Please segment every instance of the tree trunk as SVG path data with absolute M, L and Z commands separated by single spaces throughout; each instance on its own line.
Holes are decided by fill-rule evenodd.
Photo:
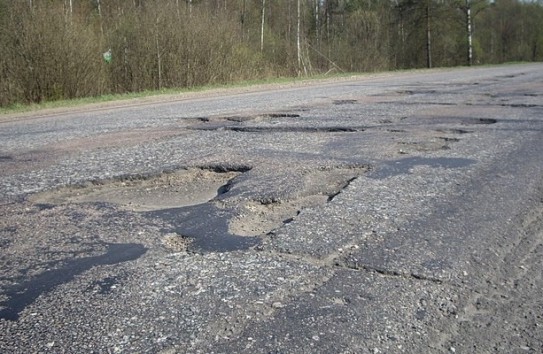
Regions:
M 431 1 L 427 0 L 426 7 L 426 52 L 427 56 L 426 60 L 427 64 L 427 68 L 432 68 L 432 58 L 431 37 L 431 33 L 430 12 L 430 2 Z
M 101 5 L 100 0 L 97 0 L 97 9 L 100 22 L 101 39 L 102 37 L 103 39 L 104 35 L 103 20 L 102 16 Z
M 264 35 L 265 17 L 265 5 L 266 1 L 264 0 L 262 0 L 261 22 L 261 29 L 260 48 L 261 52 L 263 52 L 264 46 Z
M 156 20 L 155 37 L 156 48 L 157 62 L 158 76 L 158 80 L 157 85 L 159 91 L 162 87 L 162 65 L 160 48 L 159 43 L 159 32 L 160 28 L 159 23 L 159 19 L 157 16 Z
M 245 37 L 245 26 L 246 6 L 246 0 L 243 0 L 242 3 L 240 18 L 240 37 L 242 42 L 244 41 Z
M 298 75 L 300 75 L 301 71 L 301 66 L 302 62 L 301 57 L 301 38 L 300 40 L 301 33 L 300 35 L 301 27 L 301 11 L 300 0 L 297 0 L 297 31 L 296 35 L 297 51 L 297 65 Z
M 466 0 L 466 23 L 468 48 L 467 49 L 467 63 L 470 67 L 471 66 L 473 62 L 473 58 L 472 37 L 472 30 L 471 7 L 470 0 Z
M 316 37 L 317 47 L 320 51 L 320 20 L 319 16 L 320 8 L 320 0 L 315 0 L 315 29 Z

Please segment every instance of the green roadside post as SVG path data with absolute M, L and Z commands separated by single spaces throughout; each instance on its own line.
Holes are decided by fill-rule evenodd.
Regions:
M 109 64 L 111 62 L 112 58 L 112 56 L 111 49 L 107 50 L 109 51 L 104 52 L 102 56 L 103 56 L 104 61 Z

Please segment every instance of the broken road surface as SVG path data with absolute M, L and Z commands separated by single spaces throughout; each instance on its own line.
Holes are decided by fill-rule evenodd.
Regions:
M 543 64 L 390 73 L 326 81 L 126 102 L 0 118 L 0 353 L 152 352 L 171 353 L 543 353 Z

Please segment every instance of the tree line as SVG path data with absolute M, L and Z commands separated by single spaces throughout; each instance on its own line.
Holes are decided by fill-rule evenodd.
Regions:
M 172 0 L 0 0 L 0 106 L 158 89 L 191 87 L 281 76 L 299 76 L 335 72 L 361 72 L 413 68 L 502 63 L 512 61 L 543 61 L 543 3 L 518 0 Z

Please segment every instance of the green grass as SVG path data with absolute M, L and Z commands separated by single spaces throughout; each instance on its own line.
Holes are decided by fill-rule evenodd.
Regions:
M 23 104 L 19 103 L 4 107 L 0 107 L 0 114 L 12 114 L 38 111 L 46 109 L 50 109 L 70 107 L 75 107 L 90 104 L 102 103 L 106 102 L 128 100 L 171 93 L 179 93 L 185 91 L 178 89 L 167 89 L 169 90 L 151 91 L 146 91 L 134 93 L 114 94 L 108 94 L 99 96 L 51 101 L 47 101 L 40 103 Z

